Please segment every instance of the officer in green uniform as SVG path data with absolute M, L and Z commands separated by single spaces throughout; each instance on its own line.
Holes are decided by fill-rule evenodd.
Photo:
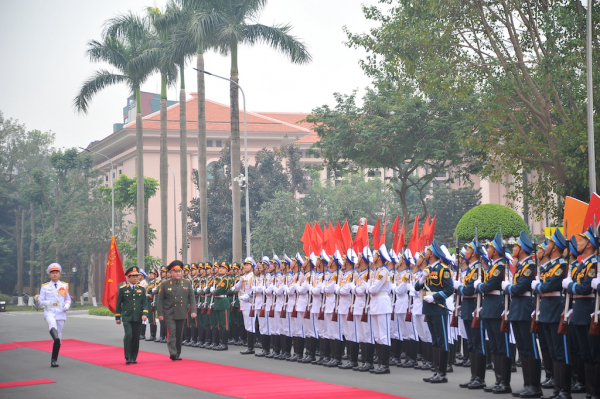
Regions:
M 231 287 L 228 293 L 228 296 L 231 303 L 230 333 L 230 337 L 228 341 L 228 344 L 237 346 L 242 345 L 246 334 L 242 333 L 241 325 L 243 325 L 242 313 L 240 311 L 240 305 L 239 298 L 234 288 L 235 284 L 239 281 L 239 274 L 240 268 L 239 264 L 236 262 L 232 264 L 229 274 L 230 275 Z
M 147 341 L 155 341 L 156 337 L 157 330 L 156 317 L 156 311 L 154 299 L 155 295 L 154 290 L 159 282 L 157 279 L 158 273 L 156 270 L 152 269 L 148 272 L 150 280 L 147 287 L 147 293 L 148 301 L 150 309 L 148 319 L 148 323 L 150 326 L 150 337 L 145 340 Z
M 203 297 L 202 322 L 203 327 L 204 325 L 205 335 L 204 349 L 211 349 L 217 340 L 218 330 L 213 331 L 211 322 L 212 314 L 212 297 L 210 294 L 210 288 L 214 286 L 213 265 L 209 262 L 205 262 L 205 278 L 204 283 L 199 292 L 200 297 Z
M 215 282 L 215 286 L 211 287 L 210 291 L 213 297 L 213 309 L 212 314 L 214 317 L 213 329 L 218 328 L 219 338 L 220 344 L 215 347 L 213 346 L 213 350 L 223 351 L 224 350 L 228 350 L 227 337 L 230 316 L 229 314 L 231 303 L 227 296 L 228 291 L 232 288 L 233 285 L 230 277 L 226 275 L 229 270 L 229 265 L 224 262 L 219 265 L 218 272 L 218 276 Z
M 192 309 L 191 317 L 196 318 L 196 304 L 192 285 L 190 281 L 182 278 L 182 274 L 183 262 L 176 260 L 169 264 L 168 268 L 171 273 L 171 278 L 161 284 L 158 295 L 158 301 L 157 310 L 160 322 L 164 320 L 167 326 L 168 334 L 168 347 L 171 360 L 182 360 L 180 356 L 183 331 L 185 322 L 187 317 L 188 308 Z
M 155 312 L 157 307 L 157 300 L 156 300 L 161 284 L 167 280 L 167 269 L 164 265 L 160 269 L 160 280 L 156 284 L 153 290 L 153 294 L 155 306 Z M 160 330 L 159 337 L 154 342 L 161 343 L 167 343 L 166 339 L 167 333 L 166 325 L 163 321 L 160 324 Z
M 119 288 L 115 315 L 117 324 L 123 324 L 125 332 L 124 341 L 124 351 L 126 364 L 137 363 L 137 357 L 139 350 L 139 337 L 142 325 L 142 321 L 146 321 L 149 310 L 149 307 L 145 288 L 141 286 L 137 283 L 140 273 L 138 268 L 134 266 L 128 269 L 125 274 L 128 280 L 128 283 Z

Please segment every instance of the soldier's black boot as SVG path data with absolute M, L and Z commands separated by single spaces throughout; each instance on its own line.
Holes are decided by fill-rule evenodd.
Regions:
M 297 337 L 298 346 L 298 350 L 297 354 L 298 354 L 297 362 L 301 362 L 304 357 L 305 348 L 308 338 Z M 296 352 L 296 349 L 293 350 Z
M 167 341 L 166 339 L 167 335 L 167 331 L 166 324 L 163 320 L 163 322 L 161 322 L 160 331 L 160 338 L 161 336 L 160 342 L 162 343 L 166 343 Z
M 236 342 L 237 347 L 238 346 L 246 346 L 247 344 L 247 331 L 244 326 L 243 324 L 238 326 L 238 334 Z
M 213 350 L 217 351 L 221 351 L 228 350 L 227 338 L 228 332 L 225 328 L 218 330 L 217 331 L 219 335 L 219 344 L 217 347 L 213 347 Z
M 417 342 L 413 340 L 406 340 L 404 343 L 404 348 L 406 356 L 403 363 L 397 365 L 398 367 L 409 368 L 413 368 L 416 363 Z
M 272 353 L 268 356 L 264 356 L 267 358 L 278 359 L 280 355 L 280 340 L 279 335 L 272 334 L 270 340 L 272 349 Z
M 561 389 L 561 379 L 562 375 L 560 374 L 560 370 L 558 362 L 553 362 L 553 370 L 552 372 L 554 385 L 551 393 L 547 395 L 542 396 L 541 398 L 544 399 L 553 399 L 558 397 L 560 393 Z M 568 383 L 570 384 L 570 378 Z
M 285 355 L 284 359 L 279 359 L 282 360 L 286 360 L 286 361 L 292 357 L 291 352 L 292 354 L 292 350 L 293 340 L 291 336 L 285 336 Z
M 184 335 L 183 337 L 182 346 L 188 346 L 189 342 L 190 342 L 191 328 L 189 327 L 184 327 Z
M 541 383 L 541 360 L 533 358 L 528 358 L 527 363 L 529 370 L 529 387 L 527 391 L 521 393 L 520 396 L 522 398 L 537 398 L 541 397 L 543 393 L 540 385 Z
M 331 351 L 331 359 L 328 363 L 324 364 L 324 366 L 329 367 L 336 367 L 340 365 L 341 365 L 341 359 L 343 350 L 342 345 L 342 341 L 333 339 L 331 341 L 330 339 Z
M 281 354 L 278 359 L 279 360 L 285 360 L 292 356 L 291 355 L 290 350 L 291 352 L 291 344 L 289 350 L 288 347 L 288 337 L 285 335 L 280 335 Z
M 522 372 L 523 376 L 523 389 L 517 391 L 513 391 L 511 395 L 514 397 L 520 397 L 521 393 L 527 392 L 530 388 L 531 383 L 530 380 L 530 369 L 529 364 L 530 358 L 525 356 L 521 355 L 520 359 Z
M 476 353 L 473 359 L 475 362 L 476 377 L 474 381 L 467 387 L 470 389 L 484 389 L 486 386 L 485 382 L 486 366 L 487 362 L 486 355 L 480 353 Z
M 212 345 L 209 349 L 215 350 L 220 344 L 220 332 L 218 328 L 212 328 Z
M 316 359 L 311 362 L 314 365 L 322 365 L 325 354 L 325 341 L 327 341 L 323 338 L 319 338 L 318 340 L 319 354 L 320 359 Z
M 381 365 L 380 367 L 375 370 L 371 371 L 372 373 L 377 374 L 390 374 L 390 367 L 389 369 L 390 361 L 390 356 L 391 346 L 385 345 L 380 345 L 380 358 L 382 358 Z
M 555 384 L 554 383 L 554 370 L 553 361 L 551 357 L 549 352 L 542 352 L 542 360 L 546 378 L 541 384 L 541 388 L 553 389 Z
M 571 387 L 571 393 L 586 393 L 587 390 L 586 387 L 585 364 L 580 356 L 576 355 L 571 357 L 572 361 L 572 378 L 574 382 Z
M 141 326 L 139 340 L 144 340 L 146 339 L 145 335 L 146 331 L 146 324 L 142 324 Z
M 201 327 L 199 327 L 198 330 L 198 336 L 197 347 L 200 348 L 204 348 L 205 342 L 205 328 Z
M 560 388 L 561 386 L 560 392 L 557 398 L 560 399 L 571 399 L 571 378 L 572 372 L 571 365 L 564 362 L 559 362 L 559 371 L 561 375 L 560 380 Z
M 53 340 L 53 346 L 51 358 L 51 367 L 59 367 L 58 363 L 57 365 L 57 360 L 61 344 L 58 332 L 55 328 L 51 328 L 49 332 Z
M 586 386 L 586 396 L 592 397 L 594 394 L 594 381 L 597 377 L 594 375 L 595 371 L 595 365 L 593 364 L 584 363 L 584 370 Z M 597 393 L 600 394 L 600 392 Z
M 592 399 L 600 399 L 600 378 L 594 378 L 594 389 Z M 594 371 L 594 375 L 599 377 L 600 373 L 600 364 L 595 364 Z
M 231 333 L 228 340 L 228 345 L 236 345 L 237 341 L 237 340 L 234 338 L 238 336 L 238 326 L 234 324 L 232 324 L 231 327 Z
M 438 370 L 438 374 L 431 379 L 429 383 L 447 383 L 448 381 L 447 376 L 446 376 L 449 358 L 449 351 L 441 350 L 443 349 L 438 349 L 438 358 L 439 356 L 438 365 L 439 363 Z
M 492 392 L 500 386 L 501 378 L 501 356 L 499 355 L 492 355 L 493 369 L 495 377 L 495 383 L 494 385 L 485 387 L 484 390 L 486 392 Z
M 434 363 L 434 358 L 435 360 L 432 344 L 431 342 L 427 343 L 423 343 L 423 361 L 421 366 L 419 369 L 427 371 L 431 371 L 435 368 Z
M 471 374 L 470 380 L 468 382 L 459 384 L 460 389 L 461 388 L 468 388 L 470 384 L 474 382 L 476 378 L 476 363 L 475 358 L 476 354 L 474 353 L 469 353 L 470 368 Z
M 347 340 L 345 341 L 346 347 L 346 351 L 348 359 L 346 363 L 339 365 L 338 364 L 338 368 L 343 369 L 351 369 L 356 366 L 353 363 L 354 352 L 353 354 L 353 344 L 355 344 L 351 341 Z
M 363 344 L 365 345 L 363 353 L 363 358 L 365 361 L 362 366 L 359 367 L 358 371 L 363 372 L 367 372 L 375 368 L 373 364 L 374 362 L 375 345 L 368 343 Z
M 422 378 L 424 382 L 431 382 L 432 379 L 436 377 L 439 371 L 439 349 L 437 348 L 432 348 L 432 361 L 434 369 L 434 374 L 429 377 Z
M 192 344 L 190 346 L 194 347 L 198 347 L 199 343 L 198 338 L 198 328 L 194 326 L 195 327 L 191 327 L 191 340 Z
M 248 332 L 247 335 L 247 339 L 248 345 L 246 350 L 244 351 L 239 352 L 244 355 L 253 354 L 255 353 L 254 349 L 255 337 L 254 333 Z
M 148 341 L 155 341 L 156 337 L 157 326 L 154 324 L 153 326 L 151 323 L 150 328 L 150 337 L 145 340 Z
M 454 343 L 448 345 L 449 351 L 448 358 L 448 362 L 447 366 L 446 373 L 453 372 L 453 365 L 456 355 L 456 344 Z
M 354 371 L 360 371 L 360 368 L 365 365 L 366 359 L 366 355 L 367 351 L 366 347 L 366 343 L 359 343 L 358 345 L 356 357 L 358 363 L 358 352 L 362 353 L 361 354 L 361 360 L 362 364 L 358 364 L 351 369 Z
M 511 380 L 511 376 L 513 364 L 513 360 L 511 357 L 501 356 L 501 380 L 500 385 L 492 392 L 496 394 L 500 394 L 513 393 L 510 385 Z
M 401 360 L 401 356 L 403 348 L 403 341 L 397 340 L 396 341 L 396 347 L 392 349 L 391 356 L 394 361 L 390 360 L 390 366 L 394 365 L 397 366 L 401 366 L 402 361 Z
M 264 357 L 270 354 L 270 347 L 269 342 L 270 336 L 268 335 L 261 335 L 262 347 L 262 352 L 255 354 L 255 356 L 260 357 Z
M 392 366 L 396 366 L 400 360 L 400 358 L 399 352 L 397 355 L 397 351 L 399 347 L 399 342 L 402 342 L 400 341 L 395 339 L 391 339 L 391 350 L 390 352 L 392 357 L 390 361 L 390 365 Z

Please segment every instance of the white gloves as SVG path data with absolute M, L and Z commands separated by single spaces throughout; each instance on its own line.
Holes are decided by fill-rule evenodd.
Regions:
M 535 291 L 536 288 L 539 283 L 540 285 L 540 281 L 537 279 L 536 279 L 532 281 L 531 285 L 531 289 Z
M 482 284 L 481 280 L 479 279 L 478 279 L 474 281 L 474 288 L 477 289 L 477 287 L 481 284 Z
M 210 291 L 212 294 L 215 290 L 215 287 L 211 287 Z
M 246 294 L 242 295 L 239 299 L 240 299 L 240 301 L 248 302 L 250 298 L 248 294 Z
M 419 278 L 418 283 L 422 285 L 425 284 L 427 277 L 427 273 L 423 273 L 423 275 Z
M 571 277 L 564 278 L 561 284 L 563 289 L 567 289 L 570 283 L 572 283 L 573 279 L 572 281 Z
M 65 311 L 68 311 L 70 307 L 71 306 L 67 303 L 66 302 L 63 306 Z
M 413 285 L 409 285 L 408 288 L 409 291 L 412 296 L 415 296 L 416 295 L 416 291 Z
M 49 307 L 50 303 L 50 301 L 43 301 L 42 304 L 43 307 Z
M 424 297 L 424 301 L 428 303 L 433 303 L 434 301 L 434 300 L 433 296 L 429 295 L 428 295 Z
M 501 286 L 502 286 L 502 290 L 504 290 L 505 291 L 508 286 L 511 285 L 509 281 L 502 281 Z
M 591 282 L 591 286 L 592 288 L 597 290 L 600 282 L 600 277 L 595 277 L 597 278 L 593 278 Z
M 454 285 L 454 289 L 456 290 L 460 287 L 461 283 L 458 281 L 454 280 L 453 285 Z

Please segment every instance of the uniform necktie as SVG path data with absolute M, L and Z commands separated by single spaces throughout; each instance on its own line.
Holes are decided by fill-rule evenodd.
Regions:
M 57 283 L 54 283 L 55 287 L 56 289 L 57 287 Z

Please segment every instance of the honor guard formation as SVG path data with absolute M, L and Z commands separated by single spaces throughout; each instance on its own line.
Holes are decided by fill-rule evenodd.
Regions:
M 591 226 L 585 233 L 566 239 L 558 228 L 538 246 L 522 231 L 510 254 L 500 233 L 486 245 L 480 243 L 477 236 L 461 249 L 457 245 L 453 254 L 435 239 L 418 253 L 407 249 L 398 254 L 382 245 L 374 251 L 366 245 L 359 254 L 353 248 L 328 254 L 323 248 L 318 254 L 263 257 L 258 263 L 250 256 L 242 264 L 221 262 L 185 265 L 177 260 L 157 271 L 150 270 L 147 288 L 140 283 L 140 273 L 135 267 L 127 270 L 128 283 L 120 288 L 116 318 L 125 328 L 124 344 L 126 364 L 136 363 L 139 339 L 145 339 L 145 324 L 151 325 L 148 341 L 167 343 L 171 360 L 181 360 L 181 346 L 224 351 L 231 345 L 246 346 L 243 355 L 377 374 L 391 374 L 391 366 L 427 371 L 426 383 L 446 383 L 453 366 L 470 367 L 471 378 L 457 385 L 461 388 L 525 398 L 570 398 L 572 393 L 587 393 L 586 398 L 600 399 L 600 336 L 598 282 L 598 249 L 600 242 L 597 232 Z M 52 281 L 43 286 L 37 302 L 42 307 L 53 339 L 52 366 L 56 365 L 62 329 L 70 303 L 67 285 L 59 281 L 61 265 L 51 264 L 47 270 Z M 511 375 L 519 365 L 525 385 L 519 389 L 511 387 Z

